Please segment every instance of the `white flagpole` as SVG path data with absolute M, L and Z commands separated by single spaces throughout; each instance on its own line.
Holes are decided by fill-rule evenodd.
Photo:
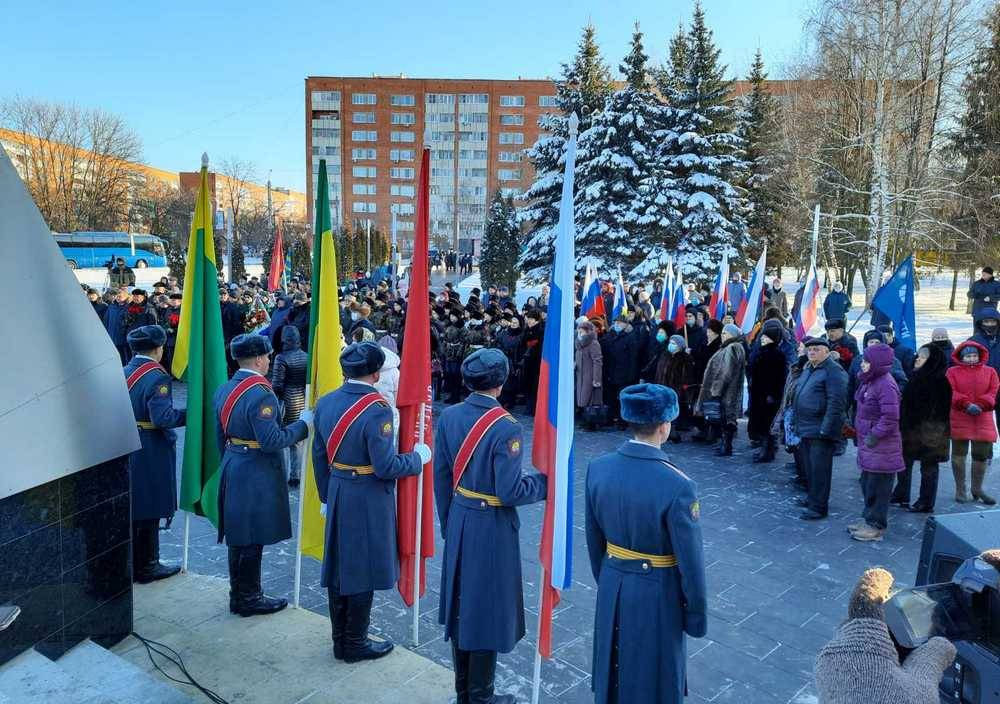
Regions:
M 299 498 L 297 516 L 297 529 L 295 559 L 293 608 L 299 608 L 300 602 L 302 557 L 302 542 L 304 507 L 304 501 L 308 478 L 306 474 L 306 459 L 312 443 L 312 426 L 310 428 L 300 453 L 300 461 L 299 465 L 300 471 Z M 311 384 L 306 384 L 305 399 L 311 399 Z
M 536 651 L 534 665 L 532 685 L 532 704 L 538 704 L 539 701 L 540 689 L 541 664 L 542 660 L 540 649 L 540 642 L 544 593 L 546 587 L 545 582 L 545 572 L 544 565 L 540 565 L 540 575 L 538 585 L 539 592 L 538 609 L 538 630 L 536 638 Z
M 182 572 L 187 574 L 188 568 L 188 556 L 189 548 L 190 526 L 190 512 L 185 511 L 185 516 L 183 536 L 182 561 Z
M 417 494 L 415 544 L 414 551 L 413 608 L 412 638 L 414 647 L 419 646 L 419 616 L 420 608 L 419 601 L 421 566 L 423 489 L 423 465 L 420 472 L 417 476 Z M 422 402 L 419 407 L 418 430 L 418 443 L 425 443 L 425 420 L 426 406 Z

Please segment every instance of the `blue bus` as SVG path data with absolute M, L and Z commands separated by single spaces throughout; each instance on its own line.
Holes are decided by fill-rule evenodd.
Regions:
M 76 232 L 68 234 L 53 233 L 68 264 L 71 269 L 105 267 L 119 257 L 125 260 L 126 265 L 133 268 L 160 267 L 167 266 L 164 243 L 161 238 L 148 234 L 133 234 L 122 232 Z

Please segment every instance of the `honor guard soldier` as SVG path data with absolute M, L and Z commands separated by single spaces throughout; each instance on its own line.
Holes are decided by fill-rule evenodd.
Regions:
M 451 639 L 458 704 L 514 704 L 514 696 L 494 694 L 494 678 L 498 652 L 509 653 L 525 634 L 525 626 L 518 530 L 520 523 L 516 507 L 544 500 L 547 492 L 547 477 L 537 473 L 522 475 L 522 435 L 519 423 L 499 405 L 498 399 L 509 371 L 508 359 L 501 351 L 492 348 L 477 350 L 463 361 L 461 369 L 464 383 L 472 392 L 465 401 L 445 409 L 441 414 L 435 439 L 434 481 L 438 512 L 445 541 L 439 614 L 439 622 L 445 626 L 444 640 Z
M 669 438 L 671 422 L 680 412 L 675 391 L 657 384 L 640 384 L 627 387 L 620 392 L 621 418 L 628 423 L 634 437 L 613 452 L 589 463 L 586 487 L 586 533 L 591 566 L 598 589 L 595 619 L 593 683 L 596 704 L 635 702 L 680 703 L 686 693 L 686 657 L 685 634 L 702 638 L 706 633 L 706 584 L 696 484 L 668 460 L 660 446 Z
M 125 367 L 124 371 L 142 447 L 129 456 L 132 498 L 133 575 L 136 582 L 146 583 L 172 576 L 180 571 L 180 566 L 167 566 L 159 562 L 159 522 L 161 518 L 172 519 L 177 507 L 175 434 L 172 428 L 185 426 L 186 412 L 173 408 L 171 375 L 160 365 L 167 337 L 165 330 L 157 324 L 136 328 L 127 335 L 127 343 L 135 354 Z
M 386 357 L 380 346 L 369 341 L 349 345 L 339 357 L 346 383 L 317 401 L 315 412 L 315 436 L 312 446 L 313 467 L 320 501 L 324 504 L 326 520 L 325 548 L 321 583 L 328 591 L 335 658 L 350 663 L 381 658 L 393 649 L 392 641 L 374 641 L 367 637 L 374 591 L 394 588 L 400 574 L 397 553 L 395 481 L 400 478 L 419 474 L 432 455 L 427 444 L 417 444 L 412 452 L 398 455 L 394 440 L 393 414 L 388 404 L 374 387 Z
M 231 379 L 216 391 L 214 399 L 217 435 L 222 460 L 219 490 L 219 540 L 228 544 L 230 583 L 230 612 L 244 616 L 273 613 L 288 605 L 285 599 L 266 597 L 261 589 L 261 566 L 263 547 L 292 537 L 288 492 L 281 451 L 306 437 L 313 413 L 306 408 L 298 420 L 284 428 L 280 427 L 278 401 L 264 375 L 268 370 L 271 345 L 267 337 L 256 334 L 237 335 L 230 343 L 230 354 L 240 367 Z

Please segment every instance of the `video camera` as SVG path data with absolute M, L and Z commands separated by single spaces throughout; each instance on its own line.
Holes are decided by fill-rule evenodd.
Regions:
M 941 704 L 1000 704 L 1000 574 L 977 556 L 982 552 L 1000 546 L 1000 510 L 929 517 L 925 527 L 916 587 L 896 592 L 885 605 L 885 620 L 898 649 L 904 653 L 918 647 L 934 636 L 944 636 L 956 646 L 957 655 L 954 663 L 944 672 L 940 686 Z

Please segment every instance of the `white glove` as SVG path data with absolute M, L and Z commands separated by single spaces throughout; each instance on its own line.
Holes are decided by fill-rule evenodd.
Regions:
M 327 504 L 323 503 L 321 503 L 319 511 L 320 515 L 324 518 L 326 518 L 327 514 Z
M 421 465 L 427 464 L 431 460 L 432 454 L 430 447 L 423 443 L 417 443 L 413 449 L 419 456 L 421 461 Z
M 314 416 L 314 411 L 308 408 L 301 410 L 299 420 L 305 422 L 310 428 L 313 426 Z

